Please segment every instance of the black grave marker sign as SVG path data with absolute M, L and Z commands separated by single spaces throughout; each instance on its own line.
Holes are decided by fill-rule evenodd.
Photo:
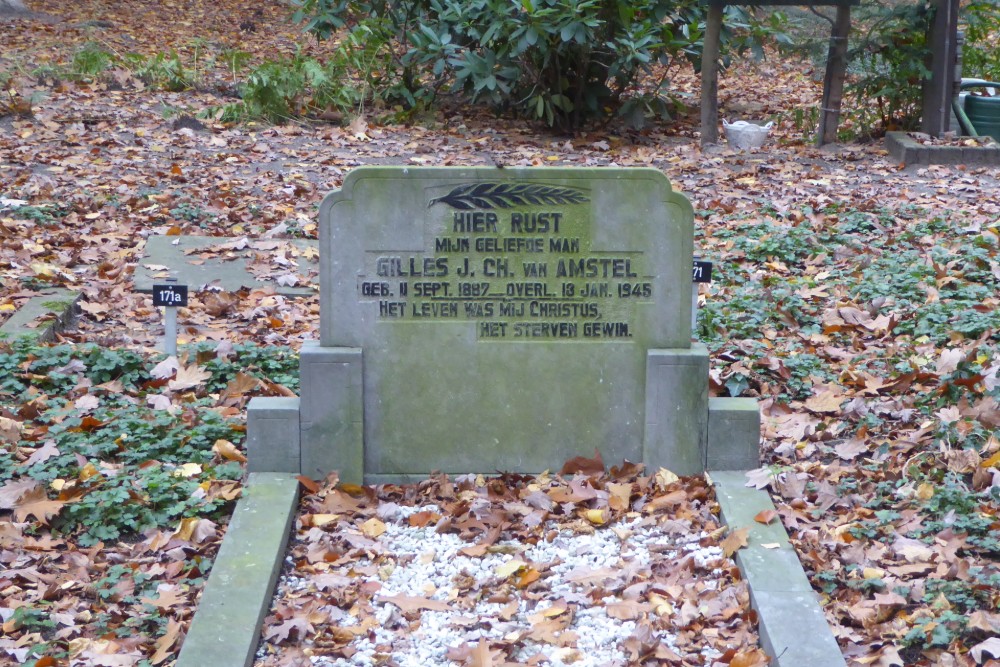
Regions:
M 188 305 L 188 286 L 175 284 L 154 284 L 152 288 L 154 307 L 182 307 Z

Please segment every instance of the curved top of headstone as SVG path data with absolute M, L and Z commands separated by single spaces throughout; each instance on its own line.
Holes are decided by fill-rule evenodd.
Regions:
M 339 201 L 352 199 L 354 186 L 359 180 L 373 178 L 401 178 L 511 182 L 515 181 L 576 180 L 638 180 L 647 179 L 659 182 L 664 191 L 664 199 L 685 209 L 689 218 L 693 219 L 693 210 L 687 198 L 673 190 L 669 181 L 662 171 L 648 167 L 484 167 L 420 167 L 398 166 L 360 166 L 348 173 L 340 189 L 330 192 L 324 199 L 320 208 L 320 220 L 325 219 L 329 208 Z

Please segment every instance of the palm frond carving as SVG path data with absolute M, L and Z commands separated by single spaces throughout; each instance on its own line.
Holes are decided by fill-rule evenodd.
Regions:
M 535 184 L 499 183 L 485 182 L 459 185 L 445 195 L 431 200 L 428 207 L 440 202 L 460 210 L 507 208 L 531 205 L 559 205 L 585 203 L 589 200 L 583 192 L 577 189 Z

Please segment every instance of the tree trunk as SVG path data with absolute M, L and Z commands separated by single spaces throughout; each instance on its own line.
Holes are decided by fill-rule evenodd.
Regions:
M 721 30 L 723 18 L 724 0 L 710 0 L 708 10 L 706 29 L 704 37 L 701 67 L 702 86 L 701 93 L 701 146 L 718 143 L 718 64 L 720 52 L 720 44 Z
M 931 73 L 930 79 L 925 81 L 922 102 L 922 131 L 933 136 L 940 136 L 950 128 L 951 105 L 954 96 L 955 70 L 957 54 L 957 37 L 959 6 L 958 0 L 936 0 L 935 5 L 935 14 L 929 37 L 932 55 L 929 69 Z
M 0 0 L 0 16 L 5 15 L 28 13 L 28 9 L 24 6 L 23 0 Z
M 821 146 L 837 142 L 837 132 L 842 103 L 847 64 L 848 42 L 850 27 L 851 8 L 848 4 L 837 5 L 836 19 L 831 34 L 821 108 L 820 124 L 817 133 L 817 144 Z

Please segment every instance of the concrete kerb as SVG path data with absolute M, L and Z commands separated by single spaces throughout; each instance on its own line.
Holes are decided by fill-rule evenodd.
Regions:
M 737 552 L 736 561 L 751 591 L 751 604 L 758 614 L 759 631 L 762 648 L 773 657 L 770 667 L 846 667 L 846 663 L 784 528 L 778 520 L 766 526 L 753 519 L 762 510 L 775 509 L 767 492 L 747 487 L 745 473 L 741 471 L 715 471 L 709 473 L 714 485 L 724 521 L 732 529 L 749 527 L 749 544 Z
M 182 647 L 176 667 L 249 667 L 254 663 L 263 621 L 270 607 L 297 507 L 299 481 L 291 473 L 250 473 L 241 498 L 237 505 Z
M 41 291 L 35 296 L 29 299 L 0 326 L 0 340 L 11 340 L 22 337 L 33 337 L 40 342 L 51 341 L 57 333 L 66 329 L 73 325 L 76 315 L 76 305 L 80 297 L 80 293 L 64 288 L 49 288 Z
M 995 142 L 980 146 L 925 145 L 910 137 L 907 132 L 886 132 L 885 145 L 887 150 L 894 159 L 908 166 L 931 165 L 953 165 L 962 164 L 970 166 L 981 166 L 1000 165 L 1000 145 Z

